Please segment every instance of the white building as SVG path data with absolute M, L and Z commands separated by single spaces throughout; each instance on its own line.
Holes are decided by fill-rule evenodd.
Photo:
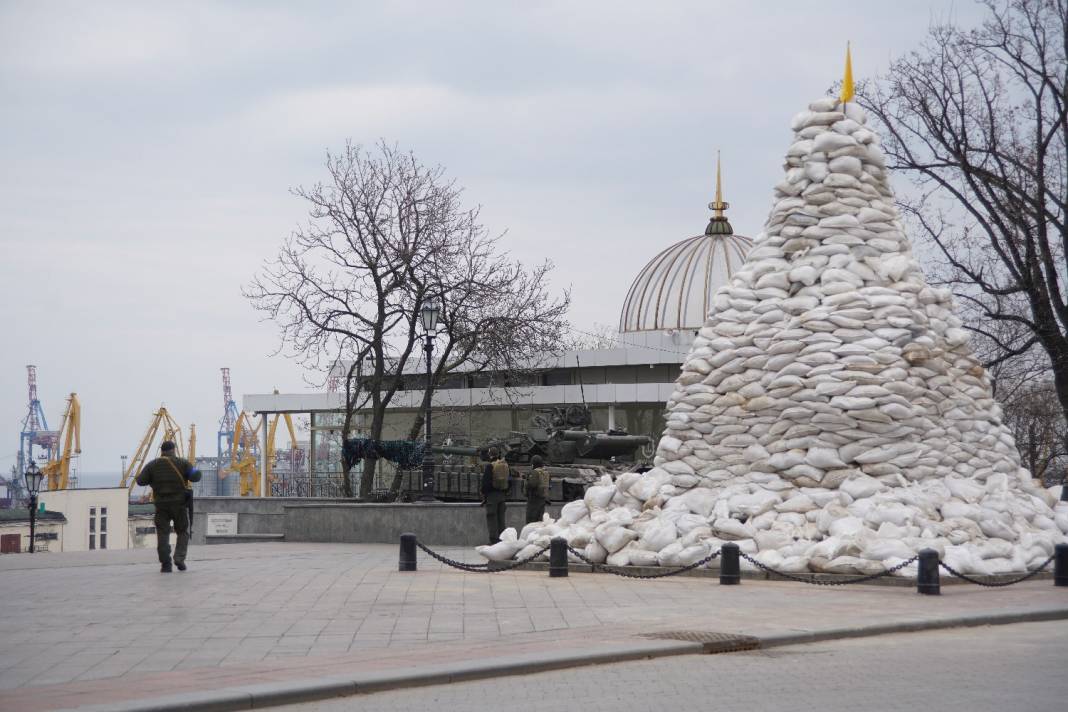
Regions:
M 28 509 L 24 507 L 0 509 L 0 554 L 29 552 L 30 536 L 30 515 Z M 62 537 L 66 520 L 62 514 L 52 511 L 38 511 L 36 515 L 35 530 L 35 550 L 40 551 L 60 551 L 62 546 Z
M 63 514 L 65 521 L 58 551 L 87 551 L 101 549 L 129 549 L 128 514 L 129 491 L 126 487 L 108 488 L 67 489 L 40 492 L 38 499 L 47 510 Z

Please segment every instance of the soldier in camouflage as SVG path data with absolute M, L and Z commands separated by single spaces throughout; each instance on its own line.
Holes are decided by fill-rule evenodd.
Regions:
M 162 573 L 172 572 L 171 550 L 169 537 L 172 521 L 177 537 L 173 560 L 179 571 L 185 571 L 187 567 L 185 561 L 188 544 L 190 524 L 186 504 L 187 483 L 200 481 L 202 475 L 191 462 L 176 456 L 176 447 L 173 441 L 164 441 L 161 446 L 161 456 L 148 463 L 137 477 L 137 484 L 151 487 L 155 509 L 155 522 L 158 554 Z
M 550 477 L 548 472 L 543 467 L 544 463 L 541 456 L 536 455 L 531 458 L 531 472 L 527 475 L 524 487 L 526 499 L 526 522 L 540 522 L 544 518 L 545 507 L 548 502 Z

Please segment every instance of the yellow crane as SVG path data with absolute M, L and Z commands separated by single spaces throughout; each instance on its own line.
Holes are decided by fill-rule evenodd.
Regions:
M 280 420 L 284 420 L 288 431 L 292 448 L 297 448 L 297 437 L 291 416 L 287 414 L 276 414 L 268 423 L 266 449 L 266 492 L 261 492 L 261 484 L 259 475 L 260 451 L 257 434 L 266 421 L 266 415 L 261 415 L 257 424 L 253 425 L 253 418 L 243 411 L 236 420 L 230 466 L 220 477 L 224 478 L 233 473 L 239 474 L 240 496 L 270 496 L 271 485 L 275 480 L 272 471 L 274 463 L 276 434 Z
M 219 477 L 223 479 L 236 472 L 239 476 L 240 496 L 246 496 L 252 495 L 259 496 L 259 486 L 257 472 L 259 457 L 259 448 L 257 438 L 258 428 L 252 424 L 252 419 L 247 412 L 242 411 L 236 420 L 230 456 L 230 465 L 225 471 L 221 471 Z
M 69 488 L 70 463 L 73 457 L 81 453 L 80 444 L 80 431 L 81 409 L 76 393 L 71 393 L 67 400 L 67 404 L 57 438 L 57 442 L 61 443 L 59 453 L 43 466 L 41 470 L 47 481 L 48 490 L 60 490 Z
M 127 487 L 131 492 L 136 484 L 136 476 L 152 457 L 163 441 L 170 440 L 176 444 L 176 452 L 179 457 L 184 457 L 181 428 L 172 417 L 165 407 L 161 406 L 154 414 L 149 426 L 130 460 L 126 469 L 122 474 L 121 487 Z M 195 432 L 195 425 L 191 425 L 188 450 L 190 457 L 194 457 L 196 441 Z M 143 499 L 147 500 L 151 498 L 150 492 Z M 159 435 L 159 443 L 155 442 Z

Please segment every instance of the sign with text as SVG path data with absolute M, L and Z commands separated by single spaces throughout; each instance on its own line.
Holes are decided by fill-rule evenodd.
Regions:
M 238 513 L 208 513 L 206 519 L 207 519 L 206 536 L 220 536 L 237 535 L 238 527 L 237 521 L 238 517 Z

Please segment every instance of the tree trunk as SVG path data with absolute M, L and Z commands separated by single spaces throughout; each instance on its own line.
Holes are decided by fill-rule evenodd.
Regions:
M 432 395 L 431 389 L 425 389 L 423 399 L 421 403 L 420 408 L 416 415 L 412 426 L 408 434 L 408 440 L 413 441 L 421 439 L 424 431 L 426 407 Z M 401 488 L 403 481 L 403 471 L 398 467 L 391 483 L 389 497 L 395 501 L 399 501 L 401 497 Z
M 342 457 L 343 475 L 343 493 L 346 498 L 354 498 L 351 475 L 351 465 Z
M 360 481 L 359 494 L 360 498 L 365 500 L 369 499 L 372 491 L 375 471 L 376 470 L 377 456 L 372 456 L 364 459 L 364 466 Z M 372 440 L 376 441 L 380 440 L 384 424 L 384 416 L 383 411 L 385 407 L 383 404 L 381 407 L 375 407 L 371 427 L 369 432 L 369 436 Z

